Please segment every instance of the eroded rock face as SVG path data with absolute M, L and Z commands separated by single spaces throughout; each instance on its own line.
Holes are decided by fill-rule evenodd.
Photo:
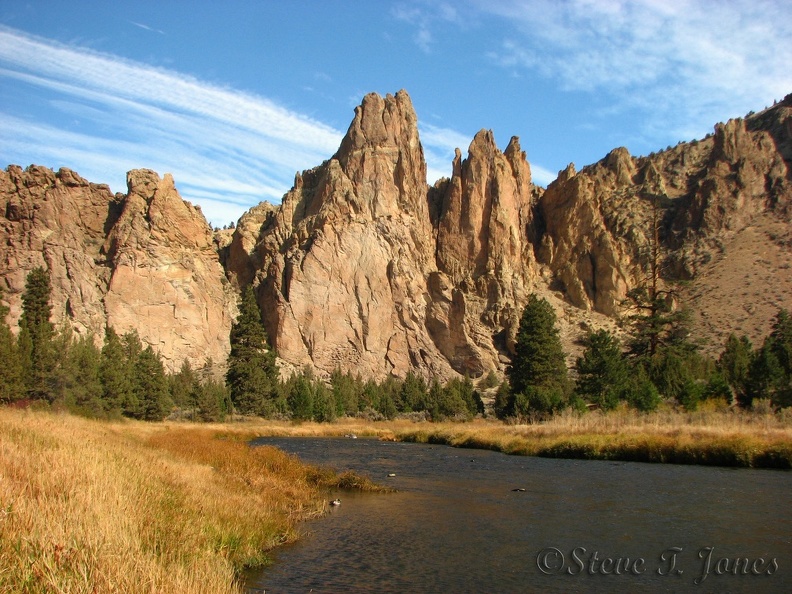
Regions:
M 757 116 L 716 125 L 715 134 L 703 140 L 682 144 L 650 157 L 632 158 L 624 148 L 612 151 L 605 159 L 578 172 L 568 168 L 545 192 L 538 206 L 545 228 L 538 259 L 549 266 L 574 305 L 616 316 L 627 291 L 647 277 L 654 227 L 658 227 L 659 251 L 664 280 L 695 280 L 737 234 L 768 214 L 776 220 L 789 222 L 792 187 L 790 182 L 792 95 L 783 102 Z
M 293 189 L 285 196 L 281 207 L 260 224 L 256 248 L 250 248 L 256 225 L 248 229 L 243 216 L 231 246 L 246 258 L 229 258 L 229 274 L 236 279 L 253 279 L 272 341 L 281 357 L 296 366 L 309 365 L 324 375 L 337 367 L 369 377 L 404 376 L 410 369 L 431 377 L 446 378 L 461 372 L 475 377 L 502 366 L 524 302 L 538 275 L 530 237 L 534 234 L 532 210 L 536 189 L 531 183 L 530 168 L 515 137 L 503 154 L 496 146 L 491 132 L 482 131 L 472 142 L 467 160 L 458 153 L 452 178 L 430 190 L 426 183 L 426 168 L 417 128 L 417 120 L 409 96 L 403 91 L 391 96 L 366 95 L 336 155 L 323 165 L 298 175 Z
M 279 356 L 295 366 L 310 365 L 323 374 L 339 367 L 373 377 L 406 374 L 409 369 L 421 369 L 446 377 L 451 371 L 425 330 L 426 276 L 434 267 L 434 246 L 427 202 L 426 168 L 418 137 L 415 114 L 409 97 L 403 92 L 383 98 L 372 93 L 364 99 L 337 154 L 323 165 L 297 176 L 294 186 L 272 218 L 260 228 L 260 240 L 251 257 L 260 262 L 254 283 L 270 335 Z M 230 261 L 230 273 L 245 278 L 245 262 Z
M 474 137 L 464 162 L 458 150 L 453 163 L 453 174 L 446 187 L 438 222 L 436 254 L 438 271 L 431 276 L 429 286 L 430 304 L 426 322 L 427 328 L 443 354 L 458 372 L 476 376 L 498 367 L 501 357 L 508 355 L 510 337 L 516 332 L 521 310 L 539 275 L 531 241 L 535 233 L 532 208 L 536 193 L 527 161 L 515 136 L 503 154 L 497 147 L 491 131 L 482 130 Z
M 656 236 L 664 281 L 699 278 L 731 234 L 736 234 L 769 213 L 775 220 L 789 221 L 790 100 L 750 119 L 719 125 L 714 136 L 638 159 L 623 148 L 616 149 L 599 162 L 578 172 L 571 164 L 545 192 L 531 183 L 530 167 L 515 137 L 502 153 L 488 130 L 475 135 L 465 159 L 457 150 L 451 177 L 428 189 L 424 184 L 425 168 L 413 109 L 405 92 L 392 97 L 366 96 L 337 154 L 323 165 L 298 175 L 281 208 L 252 216 L 249 230 L 238 229 L 233 244 L 244 257 L 229 260 L 231 277 L 255 283 L 270 333 L 280 355 L 297 366 L 308 365 L 324 374 L 336 367 L 376 377 L 413 370 L 429 375 L 469 374 L 473 377 L 508 364 L 520 313 L 531 291 L 547 297 L 556 309 L 569 353 L 584 329 L 606 325 L 621 312 L 627 291 L 646 280 Z
M 713 339 L 711 351 L 716 353 L 730 330 L 760 342 L 779 307 L 788 307 L 792 288 L 792 96 L 764 112 L 717 126 L 712 136 L 645 157 L 633 157 L 623 147 L 579 171 L 570 164 L 546 190 L 532 185 L 529 162 L 515 137 L 501 153 L 490 131 L 478 132 L 464 157 L 458 149 L 449 177 L 428 188 L 416 116 L 409 96 L 402 90 L 394 96 L 366 95 L 337 153 L 325 163 L 299 174 L 279 207 L 263 203 L 246 213 L 233 231 L 213 236 L 200 211 L 180 199 L 171 179 L 145 170 L 129 172 L 127 194 L 113 195 L 107 186 L 91 184 L 68 169 L 10 167 L 0 175 L 0 273 L 15 324 L 26 275 L 34 266 L 46 266 L 52 275 L 54 318 L 67 319 L 80 332 L 101 336 L 107 323 L 121 333 L 132 328 L 163 354 L 172 370 L 185 359 L 198 366 L 208 357 L 224 363 L 236 298 L 229 287 L 254 286 L 270 337 L 287 369 L 309 366 L 322 376 L 337 368 L 377 379 L 413 371 L 443 380 L 457 374 L 478 376 L 507 366 L 521 311 L 532 291 L 546 297 L 555 309 L 570 363 L 586 329 L 614 327 L 627 291 L 646 280 L 655 246 L 663 282 L 689 280 L 681 301 L 694 309 L 697 336 Z
M 160 353 L 169 369 L 177 370 L 186 358 L 195 368 L 203 365 L 209 357 L 222 366 L 228 354 L 228 334 L 237 303 L 213 247 L 211 231 L 199 209 L 180 199 L 169 174 L 163 179 L 150 170 L 132 170 L 128 175 L 128 194 L 113 195 L 107 186 L 92 184 L 66 168 L 55 173 L 43 167 L 20 168 L 12 165 L 0 175 L 0 231 L 3 247 L 0 275 L 5 281 L 5 297 L 11 308 L 9 323 L 15 326 L 21 313 L 21 297 L 28 272 L 39 265 L 49 270 L 52 284 L 53 322 L 67 321 L 78 333 L 95 336 L 101 342 L 107 324 L 120 333 L 135 329 L 144 341 Z
M 103 246 L 111 273 L 104 300 L 107 323 L 120 333 L 136 329 L 144 342 L 150 344 L 161 354 L 169 368 L 178 369 L 185 358 L 194 367 L 203 365 L 208 357 L 218 363 L 224 362 L 228 354 L 229 334 L 236 306 L 236 297 L 225 279 L 213 241 L 212 232 L 199 208 L 182 200 L 175 188 L 172 176 L 167 173 L 162 180 L 155 172 L 148 170 L 134 170 L 127 174 L 128 193 L 119 217 L 111 229 Z

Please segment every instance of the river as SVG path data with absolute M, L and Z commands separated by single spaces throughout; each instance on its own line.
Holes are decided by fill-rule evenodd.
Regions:
M 791 472 L 601 461 L 563 460 L 513 456 L 487 451 L 362 439 L 316 438 L 262 438 L 253 443 L 274 445 L 311 463 L 354 470 L 399 490 L 390 494 L 337 493 L 342 502 L 323 518 L 304 524 L 305 535 L 298 543 L 278 551 L 274 565 L 247 578 L 250 591 L 335 593 L 346 592 L 393 592 L 428 593 L 451 592 L 792 592 L 792 476 Z

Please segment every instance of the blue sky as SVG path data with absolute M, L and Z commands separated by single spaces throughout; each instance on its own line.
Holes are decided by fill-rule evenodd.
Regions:
M 39 164 L 53 168 L 70 167 L 92 182 L 108 183 L 114 191 L 125 191 L 125 171 L 140 167 L 173 174 L 182 197 L 199 204 L 214 226 L 226 224 L 260 201 L 278 202 L 298 171 L 318 165 L 334 153 L 364 94 L 373 91 L 383 94 L 407 89 L 416 109 L 431 181 L 449 173 L 455 146 L 465 152 L 476 131 L 491 128 L 501 149 L 516 134 L 528 156 L 536 183 L 546 185 L 571 161 L 579 167 L 598 161 L 615 147 L 624 146 L 638 156 L 711 133 L 714 123 L 763 109 L 792 91 L 792 2 L 763 0 L 457 0 L 452 3 L 420 1 L 254 1 L 118 0 L 22 1 L 0 0 L 0 166 Z

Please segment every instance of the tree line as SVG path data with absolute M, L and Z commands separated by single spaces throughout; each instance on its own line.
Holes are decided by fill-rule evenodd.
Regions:
M 224 382 L 216 379 L 211 360 L 202 369 L 193 369 L 186 361 L 177 373 L 167 374 L 160 355 L 131 331 L 120 336 L 109 327 L 100 348 L 92 336 L 77 336 L 67 327 L 57 328 L 51 323 L 50 284 L 48 273 L 39 267 L 28 274 L 16 338 L 7 323 L 8 308 L 0 306 L 0 403 L 25 402 L 64 407 L 86 416 L 159 420 L 171 415 L 198 421 L 222 421 L 231 413 L 286 419 L 328 421 L 345 416 L 364 416 L 371 419 L 391 419 L 398 415 L 430 420 L 467 419 L 486 413 L 479 389 L 496 388 L 494 414 L 501 419 L 540 420 L 565 408 L 609 410 L 624 405 L 643 411 L 655 410 L 663 400 L 694 410 L 703 399 L 722 398 L 748 408 L 757 399 L 769 401 L 776 409 L 792 405 L 792 321 L 787 310 L 779 310 L 769 336 L 755 349 L 746 337 L 730 336 L 718 360 L 706 357 L 691 339 L 685 312 L 674 309 L 666 291 L 638 288 L 629 294 L 634 313 L 626 319 L 625 342 L 607 330 L 591 331 L 583 340 L 584 352 L 568 371 L 553 308 L 546 300 L 531 294 L 521 317 L 512 363 L 502 384 L 493 371 L 475 386 L 470 378 L 455 378 L 443 385 L 411 373 L 404 378 L 389 377 L 380 382 L 335 370 L 327 380 L 315 377 L 309 368 L 281 381 L 274 350 L 270 347 L 252 287 L 243 290 L 238 316 L 230 332 L 231 350 Z
M 108 326 L 102 347 L 97 346 L 93 336 L 76 336 L 68 326 L 57 328 L 51 323 L 50 282 L 48 273 L 43 268 L 36 268 L 29 273 L 22 299 L 22 310 L 18 336 L 14 337 L 6 321 L 8 307 L 0 306 L 0 398 L 3 403 L 23 402 L 35 406 L 64 407 L 76 413 L 91 417 L 110 418 L 128 417 L 145 420 L 163 420 L 176 407 L 189 412 L 192 419 L 209 421 L 222 420 L 231 408 L 228 391 L 223 383 L 212 379 L 211 360 L 202 370 L 192 370 L 186 361 L 178 373 L 167 375 L 160 355 L 149 345 L 144 346 L 138 334 L 132 330 L 120 336 Z
M 664 401 L 695 411 L 702 400 L 718 398 L 747 408 L 758 398 L 767 401 L 776 409 L 792 406 L 792 320 L 785 309 L 779 309 L 770 332 L 759 348 L 753 348 L 748 337 L 731 334 L 717 360 L 705 356 L 690 338 L 689 323 L 684 311 L 674 309 L 670 301 L 658 291 L 653 296 L 637 291 L 629 297 L 639 303 L 638 313 L 629 318 L 628 339 L 625 345 L 612 333 L 606 330 L 591 331 L 583 340 L 585 350 L 575 363 L 573 370 L 574 381 L 568 372 L 552 306 L 544 299 L 531 295 L 521 318 L 513 361 L 507 373 L 508 381 L 501 385 L 496 395 L 494 408 L 497 417 L 524 420 L 540 419 L 568 407 L 584 410 L 590 407 L 611 410 L 623 404 L 641 411 L 653 411 Z

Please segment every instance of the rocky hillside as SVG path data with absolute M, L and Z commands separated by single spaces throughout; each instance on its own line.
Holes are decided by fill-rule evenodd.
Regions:
M 106 185 L 92 184 L 66 168 L 56 172 L 34 165 L 25 170 L 12 165 L 0 174 L 0 285 L 11 310 L 9 324 L 16 325 L 21 311 L 21 297 L 28 272 L 41 265 L 50 271 L 52 286 L 53 322 L 67 320 L 77 333 L 103 337 L 107 325 L 122 333 L 136 329 L 143 341 L 158 350 L 170 370 L 177 370 L 186 358 L 194 368 L 204 365 L 208 357 L 221 364 L 228 357 L 228 335 L 236 309 L 236 296 L 226 279 L 213 242 L 212 233 L 199 209 L 180 199 L 170 174 L 163 179 L 150 170 L 137 170 L 127 173 L 128 193 L 113 195 Z
M 506 365 L 522 307 L 532 291 L 548 298 L 559 315 L 562 335 L 571 355 L 587 327 L 614 327 L 628 290 L 646 281 L 654 250 L 665 282 L 683 281 L 679 303 L 693 311 L 695 330 L 716 353 L 731 330 L 760 341 L 779 307 L 792 307 L 792 95 L 766 111 L 716 126 L 714 135 L 646 157 L 632 157 L 623 147 L 579 171 L 571 164 L 546 190 L 532 184 L 530 166 L 515 136 L 501 152 L 491 132 L 482 129 L 471 142 L 465 159 L 458 150 L 449 177 L 429 188 L 414 108 L 406 91 L 392 96 L 366 95 L 337 153 L 321 165 L 299 174 L 279 207 L 261 203 L 243 216 L 230 237 L 213 238 L 200 211 L 177 198 L 172 179 L 146 171 L 130 171 L 128 194 L 112 196 L 106 186 L 90 184 L 70 171 L 11 167 L 0 176 L 0 271 L 15 322 L 25 275 L 34 265 L 48 265 L 54 279 L 56 316 L 66 316 L 80 331 L 101 333 L 107 323 L 122 331 L 134 327 L 171 362 L 224 359 L 234 300 L 225 280 L 237 288 L 253 283 L 271 339 L 287 368 L 307 365 L 324 374 L 338 367 L 374 377 L 414 372 L 446 378 L 458 373 L 478 376 Z

